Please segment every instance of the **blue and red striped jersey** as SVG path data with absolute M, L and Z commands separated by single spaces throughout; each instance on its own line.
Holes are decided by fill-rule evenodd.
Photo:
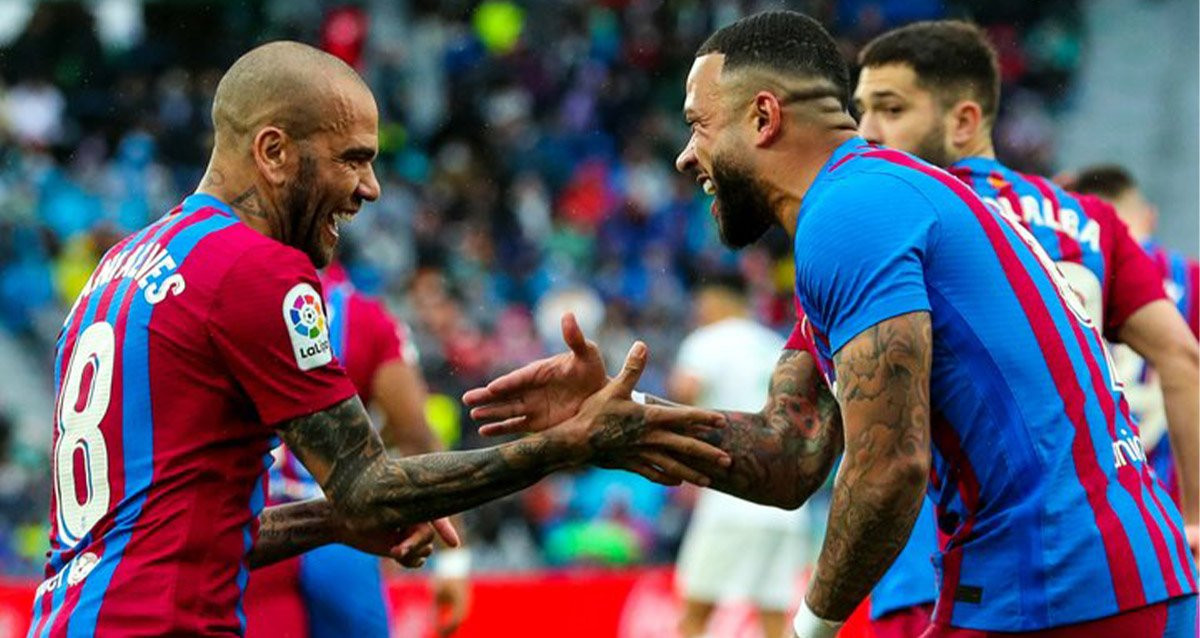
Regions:
M 56 395 L 49 561 L 35 598 L 30 638 L 88 635 L 158 635 L 239 636 L 245 631 L 241 600 L 248 576 L 246 557 L 257 535 L 257 516 L 263 505 L 262 480 L 275 439 L 274 425 L 327 407 L 354 395 L 353 386 L 331 355 L 316 272 L 305 254 L 267 238 L 239 221 L 224 202 L 196 193 L 169 214 L 115 246 L 103 258 L 68 315 L 57 344 L 54 372 Z
M 838 148 L 803 198 L 795 236 L 796 288 L 831 386 L 837 387 L 831 355 L 864 330 L 895 316 L 918 311 L 930 312 L 933 334 L 931 389 L 933 466 L 929 492 L 936 506 L 941 545 L 935 564 L 941 579 L 936 618 L 953 626 L 990 631 L 1031 631 L 1105 617 L 1195 591 L 1195 569 L 1185 543 L 1180 514 L 1149 470 L 1133 419 L 1112 373 L 1102 331 L 1032 234 L 1001 206 L 990 208 L 962 180 L 904 153 L 875 147 L 856 137 Z

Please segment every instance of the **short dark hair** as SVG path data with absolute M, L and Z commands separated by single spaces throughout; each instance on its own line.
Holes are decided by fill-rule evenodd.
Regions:
M 1131 189 L 1136 187 L 1136 182 L 1128 171 L 1122 167 L 1114 164 L 1107 164 L 1088 167 L 1079 172 L 1075 178 L 1072 190 L 1084 194 L 1092 194 L 1108 200 L 1119 198 Z
M 954 20 L 943 20 L 914 23 L 885 33 L 868 43 L 859 54 L 859 64 L 863 67 L 876 67 L 892 64 L 904 64 L 910 66 L 917 75 L 918 83 L 945 98 L 945 93 L 966 91 L 980 104 L 984 117 L 989 121 L 994 121 L 999 102 L 1000 77 L 997 53 L 984 32 L 975 24 Z
M 810 17 L 794 11 L 768 11 L 745 17 L 714 32 L 697 50 L 696 57 L 718 52 L 725 56 L 723 72 L 744 68 L 761 68 L 769 71 L 808 78 L 816 77 L 832 83 L 842 108 L 848 108 L 850 91 L 849 73 L 846 62 L 833 39 L 820 23 Z

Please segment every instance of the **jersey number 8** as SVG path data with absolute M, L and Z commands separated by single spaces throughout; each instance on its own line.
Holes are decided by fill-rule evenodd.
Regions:
M 110 500 L 108 476 L 108 455 L 105 438 L 99 427 L 108 410 L 111 398 L 115 343 L 113 327 L 110 323 L 100 322 L 87 327 L 78 338 L 59 393 L 57 418 L 58 436 L 54 449 L 55 487 L 59 535 L 68 545 L 78 543 L 107 512 Z M 82 476 L 77 476 L 77 461 L 82 461 Z

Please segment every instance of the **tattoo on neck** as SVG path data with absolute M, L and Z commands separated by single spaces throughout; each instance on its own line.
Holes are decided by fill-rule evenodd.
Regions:
M 250 188 L 234 198 L 230 203 L 231 207 L 245 215 L 261 219 L 267 219 L 260 199 L 256 187 L 250 187 Z

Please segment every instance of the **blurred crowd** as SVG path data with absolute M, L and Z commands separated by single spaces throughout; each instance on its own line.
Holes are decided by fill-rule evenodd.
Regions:
M 676 346 L 690 329 L 690 290 L 711 273 L 738 271 L 747 279 L 758 319 L 782 332 L 790 328 L 792 272 L 788 242 L 776 234 L 738 255 L 719 246 L 705 196 L 689 178 L 675 173 L 672 163 L 688 134 L 680 116 L 683 81 L 697 45 L 714 29 L 751 11 L 788 6 L 824 20 L 851 60 L 861 45 L 885 29 L 914 20 L 963 15 L 984 24 L 1000 50 L 1005 98 L 997 128 L 1000 154 L 1017 168 L 1049 171 L 1055 113 L 1072 105 L 1071 78 L 1080 61 L 1083 38 L 1076 1 L 990 2 L 983 0 L 816 0 L 792 2 L 717 0 L 263 1 L 238 3 L 145 3 L 135 0 L 7 4 L 3 22 L 17 25 L 0 35 L 0 336 L 17 344 L 43 367 L 15 372 L 50 376 L 50 358 L 61 318 L 103 252 L 122 236 L 161 215 L 194 188 L 207 159 L 211 133 L 208 107 L 222 71 L 239 53 L 266 39 L 292 38 L 320 45 L 356 66 L 372 86 L 381 108 L 379 175 L 384 193 L 344 231 L 343 262 L 358 287 L 380 295 L 412 326 L 431 391 L 429 422 L 455 447 L 483 445 L 456 401 L 461 392 L 531 359 L 559 350 L 559 312 L 573 307 L 615 368 L 636 335 L 653 348 L 641 389 L 662 394 Z M 531 490 L 476 512 L 471 523 L 481 565 L 503 569 L 579 563 L 624 564 L 672 559 L 695 494 L 654 486 L 632 475 L 597 470 L 549 479 Z M 48 487 L 46 450 L 25 448 L 0 409 L 0 573 L 31 574 L 40 570 Z

